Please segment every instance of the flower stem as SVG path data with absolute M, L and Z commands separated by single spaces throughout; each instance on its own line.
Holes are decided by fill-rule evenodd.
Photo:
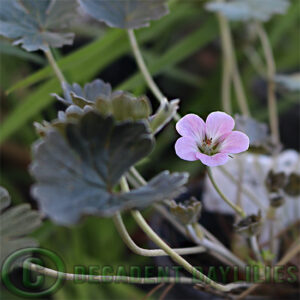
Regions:
M 272 48 L 269 41 L 268 36 L 265 30 L 261 24 L 257 22 L 256 24 L 257 32 L 261 42 L 267 66 L 268 88 L 268 97 L 269 119 L 271 132 L 273 143 L 278 146 L 280 142 L 279 127 L 278 114 L 276 98 L 275 89 L 275 85 L 274 78 L 276 71 L 275 61 L 273 55 Z
M 167 101 L 168 103 L 168 100 L 163 94 L 157 85 L 154 81 L 147 67 L 140 50 L 133 30 L 129 28 L 128 33 L 129 39 L 131 47 L 133 51 L 136 61 L 141 72 L 148 86 L 159 102 L 160 102 L 161 106 L 164 106 Z M 180 118 L 180 114 L 176 113 L 173 118 L 177 122 Z
M 160 103 L 166 102 L 166 98 L 162 93 L 152 78 L 152 77 L 145 63 L 140 50 L 133 30 L 129 28 L 128 32 L 129 40 L 135 57 L 138 65 L 143 76 L 145 80 L 149 87 Z
M 297 239 L 278 263 L 277 262 L 277 266 L 281 266 L 286 264 L 287 263 L 296 255 L 300 252 L 300 240 L 298 239 Z M 248 289 L 246 290 L 237 297 L 236 300 L 241 300 L 243 299 L 256 290 L 262 283 L 257 283 L 253 285 Z M 274 268 L 273 266 L 270 271 L 270 274 L 273 274 Z
M 222 58 L 223 62 L 222 83 L 222 91 L 221 89 L 222 97 L 222 103 L 223 109 L 226 113 L 231 114 L 232 114 L 231 100 L 230 98 L 231 94 L 231 88 L 232 68 L 232 64 L 228 59 L 230 55 L 230 49 L 229 40 L 225 30 L 224 29 L 222 25 L 223 25 L 223 19 L 221 18 L 225 18 L 220 14 L 218 14 L 222 43 Z
M 237 286 L 233 284 L 226 285 L 222 285 L 217 283 L 206 276 L 190 264 L 182 257 L 177 253 L 160 238 L 147 223 L 141 214 L 138 210 L 131 210 L 131 214 L 137 223 L 140 227 L 152 241 L 166 253 L 176 262 L 196 277 L 202 282 L 221 292 L 227 292 L 231 290 Z M 121 179 L 120 184 L 123 191 L 127 192 L 129 191 L 129 187 L 125 177 L 123 176 Z
M 223 110 L 227 113 L 231 115 L 232 113 L 231 98 L 230 100 L 231 94 L 231 69 L 229 64 L 226 58 L 224 56 L 223 65 L 222 84 L 222 102 Z
M 134 241 L 131 238 L 124 224 L 122 217 L 120 213 L 116 213 L 114 217 L 113 218 L 115 225 L 122 239 L 127 246 L 135 253 L 142 256 L 167 256 L 168 254 L 164 251 L 160 249 L 144 249 L 136 245 Z M 205 248 L 201 246 L 194 246 L 196 247 L 192 247 L 173 249 L 176 253 L 183 255 L 200 253 L 205 251 Z
M 208 252 L 214 251 L 219 255 L 226 259 L 227 260 L 226 264 L 233 264 L 240 267 L 241 268 L 245 268 L 246 264 L 232 253 L 226 248 L 222 246 L 212 242 L 205 238 L 201 239 L 198 237 L 192 225 L 186 225 L 189 234 L 194 242 L 204 247 L 208 250 Z
M 108 276 L 102 275 L 76 274 L 68 273 L 64 273 L 35 264 L 31 263 L 26 263 L 28 264 L 24 264 L 27 268 L 38 273 L 54 278 L 60 277 L 62 279 L 71 281 L 76 280 L 82 282 L 91 282 L 110 283 L 115 282 L 119 283 L 140 284 L 155 284 L 163 282 L 164 283 L 172 283 L 191 284 L 195 284 L 195 278 L 183 277 L 139 277 L 122 276 L 114 275 Z
M 236 284 L 231 284 L 225 285 L 219 284 L 206 276 L 194 267 L 183 258 L 179 255 L 160 238 L 152 229 L 147 223 L 139 211 L 135 210 L 132 210 L 131 213 L 133 217 L 138 224 L 141 228 L 153 242 L 167 253 L 168 253 L 171 258 L 177 263 L 202 282 L 219 291 L 224 292 L 228 292 L 238 287 Z
M 205 243 L 206 250 L 210 251 L 210 254 L 226 264 L 235 264 L 241 266 L 245 264 L 229 250 L 212 234 L 204 227 L 201 224 L 197 223 L 193 225 L 198 227 L 204 234 L 208 242 L 210 241 L 212 243 Z M 185 227 L 177 221 L 163 205 L 159 204 L 154 204 L 154 208 L 169 222 L 175 227 L 177 231 L 188 238 L 191 238 L 190 234 L 187 235 L 187 231 Z M 146 180 L 142 176 L 133 166 L 130 170 L 130 173 L 139 181 L 139 185 L 143 185 L 147 184 Z M 226 260 L 224 256 L 224 252 L 230 252 L 230 255 L 226 255 L 227 259 Z M 201 246 L 204 245 L 201 243 L 195 242 Z M 222 248 L 223 250 L 217 251 Z M 230 258 L 235 257 L 232 259 Z M 214 246 L 217 245 L 217 247 Z M 137 187 L 139 186 L 134 186 Z
M 44 51 L 46 58 L 47 56 L 48 61 L 57 77 L 61 83 L 62 86 L 63 84 L 67 83 L 67 82 L 63 74 L 58 66 L 52 53 L 50 48 L 48 46 L 48 50 L 46 50 Z
M 232 78 L 235 89 L 237 95 L 237 99 L 239 107 L 241 111 L 244 115 L 249 116 L 250 112 L 248 106 L 246 97 L 242 83 L 241 76 L 240 76 L 236 60 L 233 43 L 229 24 L 228 20 L 221 14 L 218 14 L 218 18 L 220 26 L 221 35 L 222 41 L 222 45 L 224 53 L 225 59 L 227 60 L 230 67 L 229 71 L 233 72 L 232 73 Z M 229 100 L 224 100 L 227 101 Z
M 259 209 L 265 212 L 267 209 L 255 195 L 253 192 L 246 187 L 245 186 L 241 186 L 241 189 L 244 194 L 256 205 L 260 208 Z M 224 166 L 220 166 L 219 168 L 222 173 L 235 184 L 236 184 L 237 186 L 239 181 L 229 172 L 227 170 Z
M 238 206 L 231 202 L 221 191 L 216 183 L 214 179 L 210 168 L 207 169 L 208 176 L 212 184 L 219 195 L 225 202 L 239 214 L 242 218 L 246 217 L 246 214 L 243 209 L 242 209 Z
M 262 263 L 263 263 L 263 259 L 261 255 L 257 241 L 257 237 L 256 235 L 252 235 L 250 238 L 250 244 L 253 251 L 255 255 L 257 261 L 261 262 Z

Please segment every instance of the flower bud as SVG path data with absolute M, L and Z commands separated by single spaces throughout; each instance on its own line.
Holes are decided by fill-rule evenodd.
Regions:
M 260 232 L 262 224 L 261 212 L 259 211 L 258 215 L 254 215 L 254 214 L 248 216 L 242 219 L 237 223 L 234 226 L 235 230 L 239 233 L 249 237 L 249 236 L 256 235 Z
M 284 172 L 282 172 L 276 173 L 272 171 L 274 170 L 270 170 L 266 178 L 265 183 L 266 186 L 269 192 L 276 192 L 283 188 L 286 182 L 286 176 Z
M 294 172 L 289 175 L 286 186 L 285 186 L 284 190 L 288 195 L 293 197 L 294 196 L 299 196 L 300 194 L 300 174 L 294 173 Z
M 271 193 L 269 198 L 270 202 L 270 204 L 272 207 L 277 208 L 283 205 L 285 201 L 284 197 L 282 192 L 274 192 L 276 193 Z
M 173 200 L 170 203 L 170 210 L 173 215 L 182 223 L 186 225 L 189 224 L 196 223 L 198 220 L 200 216 L 202 208 L 202 206 L 201 202 L 196 199 L 195 197 L 191 197 L 190 199 L 183 202 L 178 203 Z

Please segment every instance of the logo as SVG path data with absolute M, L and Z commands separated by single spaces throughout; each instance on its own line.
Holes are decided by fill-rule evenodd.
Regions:
M 57 291 L 61 286 L 63 282 L 63 273 L 65 270 L 64 264 L 61 258 L 56 254 L 48 249 L 38 248 L 24 248 L 26 249 L 21 249 L 13 253 L 7 257 L 2 267 L 1 275 L 3 283 L 9 291 L 21 297 L 34 298 L 43 297 L 51 294 Z M 18 267 L 22 267 L 21 284 L 13 281 L 12 271 Z M 53 275 L 48 273 L 44 267 L 48 266 L 51 265 L 51 269 L 59 271 Z M 38 265 L 40 269 L 39 271 L 31 270 L 30 265 L 33 264 Z M 49 280 L 49 275 L 54 280 Z

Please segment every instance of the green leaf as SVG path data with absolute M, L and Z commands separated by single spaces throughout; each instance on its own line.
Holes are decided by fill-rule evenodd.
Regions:
M 116 54 L 111 50 L 117 47 L 114 46 L 118 40 L 119 44 L 119 48 L 117 48 L 122 50 L 117 52 L 118 56 L 124 52 L 124 42 L 126 42 L 125 36 L 126 37 L 125 33 L 120 30 L 111 30 L 103 37 L 73 52 L 67 56 L 57 61 L 59 68 L 64 72 L 72 71 L 72 73 L 79 74 L 76 76 L 83 78 L 82 73 L 85 73 L 85 71 L 90 64 L 90 61 L 93 60 L 93 66 L 97 66 L 102 65 L 106 66 L 111 60 L 116 58 Z M 15 84 L 6 91 L 7 95 L 14 91 L 18 89 L 28 87 L 52 76 L 56 76 L 50 66 L 47 66 Z M 103 57 L 103 59 L 99 59 L 99 57 Z
M 107 32 L 105 36 L 94 42 L 88 45 L 83 47 L 58 61 L 59 67 L 68 74 L 72 76 L 72 81 L 79 82 L 85 81 L 91 79 L 108 65 L 130 49 L 126 34 L 123 30 L 114 29 Z M 56 78 L 45 83 L 33 93 L 27 97 L 9 114 L 1 125 L 0 136 L 0 143 L 1 143 L 27 122 L 37 113 L 43 109 L 53 101 L 53 98 L 48 95 L 57 92 L 61 89 L 59 83 Z M 178 57 L 177 62 L 183 59 L 193 52 L 204 43 L 214 38 L 217 34 L 217 29 L 213 22 L 207 22 L 203 27 L 202 34 L 195 35 L 195 46 L 190 36 L 185 43 L 179 43 L 179 47 L 173 47 L 170 51 L 170 56 L 163 56 L 162 59 L 170 59 L 164 62 L 168 65 Z M 191 14 L 195 17 L 194 11 L 182 4 L 180 7 L 167 17 L 153 24 L 150 30 L 142 30 L 137 34 L 141 43 L 151 40 L 168 30 Z M 6 92 L 8 93 L 20 88 L 28 87 L 50 77 L 53 72 L 50 67 L 46 67 L 23 80 L 17 83 Z M 137 82 L 137 78 L 140 85 L 144 85 L 142 77 L 138 74 L 125 83 L 130 87 L 128 89 L 136 87 Z M 163 65 L 158 65 L 154 66 L 158 69 Z
M 0 23 L 0 34 L 4 36 L 15 40 L 14 45 L 22 44 L 22 47 L 28 51 L 35 51 L 40 49 L 45 51 L 48 50 L 48 46 L 55 47 L 61 47 L 66 44 L 69 45 L 73 44 L 74 33 L 64 33 L 60 32 L 65 28 L 75 15 L 77 5 L 76 1 L 37 0 L 1 0 Z
M 226 17 L 231 20 L 236 21 L 243 21 L 256 20 L 264 22 L 268 21 L 272 15 L 277 14 L 284 14 L 289 6 L 289 2 L 286 0 L 233 0 L 229 2 L 210 2 L 206 5 L 206 9 L 213 12 L 217 12 L 221 13 Z
M 114 187 L 131 166 L 150 153 L 153 147 L 153 138 L 144 122 L 117 122 L 111 117 L 104 117 L 93 110 L 84 114 L 79 121 L 66 122 L 64 135 L 54 129 L 48 131 L 44 139 L 39 140 L 33 147 L 34 158 L 31 168 L 31 172 L 37 181 L 32 190 L 33 195 L 39 203 L 40 209 L 53 220 L 60 224 L 72 224 L 78 221 L 81 215 L 88 214 L 106 216 L 111 216 L 118 211 L 135 207 L 144 207 L 156 201 L 171 197 L 180 193 L 188 177 L 184 174 L 174 174 L 162 173 L 150 181 L 148 185 L 127 193 L 116 193 Z
M 99 70 L 100 70 L 119 57 L 123 54 L 130 50 L 130 48 L 126 34 L 123 30 L 115 30 L 109 30 L 104 36 L 57 61 L 58 65 L 63 72 L 68 71 L 72 71 L 72 74 L 78 74 L 78 77 L 87 70 L 89 66 L 98 66 Z M 190 8 L 184 6 L 180 6 L 180 9 L 175 10 L 172 14 L 158 22 L 154 23 L 150 30 L 144 29 L 137 32 L 137 35 L 140 43 L 146 42 L 159 36 L 163 32 L 167 31 L 186 17 L 186 15 L 190 16 L 191 12 Z M 7 95 L 17 89 L 28 87 L 50 77 L 55 75 L 49 65 L 15 84 L 6 91 Z M 71 78 L 75 81 L 79 81 L 79 79 Z
M 166 52 L 147 64 L 151 75 L 156 75 L 162 73 L 170 67 L 178 64 L 183 61 L 202 47 L 212 40 L 217 37 L 218 32 L 217 27 L 214 21 L 212 20 L 206 22 L 198 29 L 178 42 Z M 138 73 L 136 73 L 122 83 L 116 88 L 124 90 L 129 90 L 145 84 L 143 77 Z
M 64 99 L 56 94 L 52 94 L 58 99 L 67 105 L 75 104 L 81 107 L 90 104 L 95 103 L 97 99 L 101 98 L 106 100 L 110 99 L 112 94 L 112 90 L 111 85 L 99 79 L 97 79 L 89 83 L 85 84 L 83 89 L 79 84 L 75 83 L 71 85 L 67 83 L 64 87 Z
M 117 30 L 116 32 L 111 32 L 102 39 L 97 41 L 91 45 L 86 46 L 67 57 L 62 60 L 66 68 L 73 65 L 74 75 L 74 80 L 79 81 L 93 77 L 94 75 L 122 53 L 124 52 L 124 47 L 114 47 L 113 41 L 115 44 L 121 36 L 126 37 L 122 32 Z M 22 101 L 10 114 L 1 125 L 0 138 L 0 144 L 11 135 L 27 121 L 44 108 L 51 103 L 55 99 L 50 94 L 60 91 L 61 87 L 57 79 L 54 78 L 41 86 Z M 48 77 L 47 67 L 40 72 L 34 74 L 31 83 L 36 82 L 37 78 L 41 79 L 41 75 Z M 95 58 L 99 56 L 105 57 L 101 60 Z M 19 82 L 22 84 L 28 84 L 28 82 Z M 52 71 L 49 67 L 50 75 Z
M 29 53 L 17 47 L 12 46 L 11 44 L 3 40 L 0 40 L 0 53 L 16 57 L 33 62 L 38 64 L 43 65 L 47 62 L 46 61 L 44 58 L 37 54 L 31 53 Z
M 111 99 L 107 99 L 99 98 L 96 102 L 95 107 L 103 114 L 110 115 L 114 116 L 116 120 L 120 121 L 129 120 L 139 120 L 146 119 L 150 116 L 151 112 L 151 106 L 149 101 L 146 96 L 136 97 L 130 93 L 121 91 L 117 91 L 112 94 Z
M 176 99 L 169 102 L 162 103 L 159 108 L 157 112 L 154 116 L 151 117 L 150 122 L 150 126 L 153 133 L 154 134 L 158 133 L 175 115 L 176 114 L 179 107 L 179 101 L 180 100 Z
M 10 196 L 7 190 L 0 186 L 0 211 L 1 211 L 7 207 L 8 206 L 9 206 L 11 199 L 10 201 Z
M 142 27 L 149 26 L 149 21 L 158 19 L 169 13 L 166 3 L 166 0 L 115 0 L 106 1 L 92 0 L 78 0 L 83 10 L 93 17 L 99 21 L 105 22 L 108 26 L 121 28 L 134 29 Z
M 1 125 L 0 138 L 0 143 L 1 143 L 19 128 L 27 121 L 53 101 L 53 97 L 49 96 L 51 92 L 57 91 L 60 89 L 58 81 L 56 79 L 52 79 L 23 100 L 4 121 Z
M 120 91 L 112 92 L 112 88 L 110 84 L 106 83 L 99 79 L 97 79 L 92 82 L 85 84 L 83 89 L 79 84 L 75 83 L 72 85 L 66 84 L 64 88 L 64 98 L 54 94 L 57 99 L 68 105 L 70 105 L 65 114 L 61 113 L 60 112 L 61 118 L 66 119 L 68 116 L 73 117 L 74 113 L 79 116 L 83 111 L 78 108 L 84 108 L 88 109 L 86 106 L 92 107 L 98 110 L 101 114 L 108 115 L 113 115 L 115 119 L 119 121 L 128 120 L 136 120 L 147 119 L 151 113 L 151 106 L 147 96 L 136 97 L 128 92 Z
M 24 248 L 37 246 L 38 244 L 36 240 L 32 238 L 26 237 L 26 235 L 31 233 L 40 226 L 41 222 L 40 214 L 36 211 L 32 210 L 28 204 L 23 204 L 7 209 L 1 212 L 0 219 L 0 240 L 1 244 L 0 267 L 6 258 L 12 253 L 19 249 Z M 10 203 L 10 198 L 8 192 L 2 187 L 0 187 L 0 200 L 1 210 L 5 209 Z

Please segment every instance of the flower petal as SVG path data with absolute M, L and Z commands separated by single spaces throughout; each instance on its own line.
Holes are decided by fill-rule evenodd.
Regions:
M 175 151 L 176 153 L 181 159 L 189 161 L 193 161 L 197 160 L 196 153 L 199 151 L 196 143 L 194 139 L 190 137 L 182 137 L 178 139 L 175 144 Z
M 223 112 L 217 111 L 219 112 L 214 112 L 209 114 L 206 120 L 206 134 L 208 138 L 212 138 L 213 141 L 217 141 L 220 137 L 231 132 L 233 130 L 235 123 L 233 118 L 229 115 Z
M 184 137 L 190 137 L 200 142 L 202 142 L 205 136 L 205 122 L 198 116 L 194 114 L 188 114 L 179 120 L 176 124 L 176 129 L 179 134 Z
M 196 155 L 199 160 L 204 164 L 208 166 L 212 167 L 225 164 L 228 160 L 228 155 L 223 153 L 218 153 L 214 155 L 210 156 L 207 155 L 199 152 Z
M 222 153 L 239 153 L 245 151 L 249 148 L 249 139 L 247 135 L 239 131 L 234 131 L 228 135 L 220 145 L 218 150 Z

